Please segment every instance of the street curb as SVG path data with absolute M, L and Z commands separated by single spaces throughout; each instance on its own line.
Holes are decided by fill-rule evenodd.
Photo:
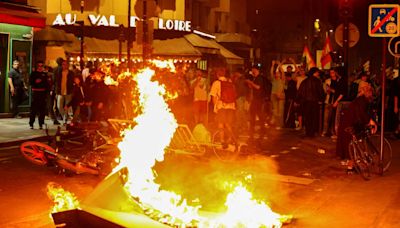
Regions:
M 47 136 L 37 136 L 33 137 L 29 137 L 22 139 L 10 141 L 2 142 L 0 142 L 0 148 L 13 146 L 22 144 L 23 142 L 30 141 L 43 141 L 47 139 Z

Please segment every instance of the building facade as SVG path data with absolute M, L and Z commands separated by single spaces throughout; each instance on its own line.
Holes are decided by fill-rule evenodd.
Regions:
M 19 60 L 20 64 L 20 69 L 26 85 L 28 85 L 28 80 L 32 65 L 32 61 L 33 33 L 36 28 L 44 27 L 45 23 L 45 19 L 43 15 L 39 13 L 38 8 L 27 4 L 27 1 L 6 1 L 0 2 L 0 87 L 2 88 L 0 94 L 0 114 L 8 113 L 10 110 L 10 97 L 8 81 L 8 73 L 12 66 L 12 60 Z M 27 110 L 30 105 L 30 100 L 28 99 L 23 102 L 22 106 Z
M 237 55 L 251 62 L 251 55 L 252 43 L 250 35 L 250 26 L 248 22 L 247 12 L 248 2 L 247 0 L 186 0 L 186 19 L 192 21 L 192 27 L 198 30 L 215 35 L 217 43 L 218 42 Z

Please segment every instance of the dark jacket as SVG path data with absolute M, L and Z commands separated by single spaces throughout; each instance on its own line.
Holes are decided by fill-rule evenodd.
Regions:
M 310 76 L 302 82 L 299 88 L 297 95 L 297 102 L 303 102 L 307 101 L 318 102 L 322 102 L 324 98 L 324 93 L 323 86 L 321 80 L 313 76 Z
M 19 70 L 17 70 L 13 68 L 11 68 L 8 74 L 8 77 L 12 79 L 12 81 L 14 88 L 22 88 L 24 87 L 24 83 L 23 77 Z
M 53 81 L 54 81 L 55 92 L 58 96 L 59 95 L 61 94 L 61 90 L 62 72 L 62 67 L 58 66 L 54 71 L 54 77 Z M 72 71 L 68 70 L 67 81 L 67 94 L 72 94 L 73 86 L 73 82 L 74 74 Z
M 370 103 L 366 97 L 364 96 L 359 96 L 349 105 L 348 109 L 344 110 L 342 119 L 340 125 L 341 128 L 345 129 L 348 127 L 352 127 L 358 132 L 362 131 L 369 122 L 372 117 L 370 114 Z
M 292 100 L 296 99 L 297 91 L 297 85 L 295 81 L 293 80 L 291 80 L 287 82 L 287 88 L 285 90 L 285 96 L 286 100 Z
M 31 84 L 32 91 L 48 91 L 49 89 L 48 77 L 46 72 L 43 72 L 35 71 L 31 73 L 29 80 L 30 86 Z
M 73 89 L 71 102 L 67 104 L 68 107 L 71 106 L 73 107 L 78 106 L 82 103 L 83 103 L 86 95 L 84 89 L 84 87 L 79 85 L 74 84 Z
M 331 80 L 331 83 L 330 88 L 334 89 L 335 91 L 334 93 L 330 94 L 329 103 L 334 103 L 338 98 L 341 94 L 344 98 L 346 95 L 347 91 L 347 87 L 344 80 L 345 79 L 339 78 L 336 80 Z

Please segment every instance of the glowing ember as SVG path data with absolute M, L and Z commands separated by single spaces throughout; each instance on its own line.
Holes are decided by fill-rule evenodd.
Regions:
M 118 81 L 116 81 L 110 76 L 106 76 L 104 79 L 104 84 L 107 85 L 111 85 L 118 86 L 119 82 L 118 84 Z
M 139 200 L 146 213 L 150 216 L 156 210 L 155 214 L 162 212 L 163 216 L 156 216 L 160 222 L 166 223 L 174 226 L 178 226 L 221 227 L 280 227 L 289 217 L 285 217 L 273 212 L 264 202 L 259 202 L 251 198 L 253 195 L 240 185 L 235 188 L 233 192 L 228 195 L 226 203 L 227 212 L 217 218 L 211 219 L 200 216 L 198 212 L 201 206 L 191 206 L 187 205 L 187 201 L 180 196 L 172 192 L 161 190 L 159 185 L 154 182 L 155 178 L 153 168 L 157 161 L 160 162 L 164 160 L 164 150 L 169 144 L 178 125 L 174 117 L 164 99 L 166 92 L 165 88 L 156 81 L 151 80 L 155 73 L 152 69 L 147 68 L 132 77 L 137 83 L 140 95 L 139 102 L 143 112 L 135 120 L 138 124 L 132 129 L 127 129 L 123 140 L 119 145 L 121 152 L 121 160 L 119 166 L 114 170 L 119 170 L 120 168 L 127 167 L 130 175 L 126 185 L 127 189 L 133 197 Z M 156 64 L 159 66 L 170 66 L 168 65 Z
M 49 182 L 47 186 L 47 194 L 50 199 L 53 200 L 54 204 L 53 209 L 52 207 L 51 213 L 53 213 L 65 211 L 75 209 L 80 207 L 79 202 L 74 194 L 64 190 L 61 186 L 53 182 Z
M 237 186 L 232 193 L 228 195 L 226 200 L 225 205 L 228 208 L 226 213 L 224 215 L 217 219 L 217 225 L 220 225 L 228 227 L 281 227 L 283 222 L 288 222 L 291 218 L 291 216 L 282 216 L 272 211 L 270 207 L 263 202 L 259 202 L 253 199 L 251 193 L 247 191 L 246 187 L 241 186 Z
M 168 60 L 164 61 L 160 60 L 150 60 L 150 62 L 154 65 L 159 68 L 167 68 L 172 72 L 176 72 L 175 67 L 173 60 Z

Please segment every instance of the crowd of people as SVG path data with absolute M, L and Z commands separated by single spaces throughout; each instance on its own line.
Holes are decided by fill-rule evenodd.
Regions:
M 314 137 L 321 134 L 327 137 L 338 138 L 337 155 L 346 160 L 346 149 L 349 137 L 343 130 L 344 125 L 360 125 L 359 118 L 349 118 L 350 114 L 337 115 L 338 110 L 350 109 L 359 111 L 374 105 L 377 111 L 380 103 L 380 84 L 376 77 L 372 77 L 366 72 L 361 72 L 349 83 L 333 68 L 325 72 L 315 67 L 308 70 L 296 64 L 294 60 L 290 58 L 281 61 L 273 60 L 269 74 L 257 64 L 248 69 L 238 68 L 230 72 L 223 64 L 206 71 L 198 69 L 194 66 L 177 65 L 175 73 L 158 72 L 158 80 L 165 84 L 168 91 L 177 93 L 178 97 L 168 101 L 179 123 L 188 124 L 191 128 L 201 123 L 208 128 L 223 129 L 236 135 L 244 132 L 248 133 L 250 142 L 261 142 L 266 132 L 266 126 L 271 126 L 278 130 L 285 128 L 300 130 L 305 129 L 305 137 Z M 41 60 L 37 62 L 29 81 L 32 91 L 32 99 L 29 125 L 33 129 L 36 116 L 38 116 L 39 128 L 43 127 L 45 115 L 50 116 L 56 125 L 61 123 L 104 120 L 108 118 L 132 119 L 137 111 L 135 105 L 135 84 L 132 80 L 119 78 L 119 86 L 107 85 L 103 79 L 110 74 L 114 79 L 123 72 L 122 68 L 118 69 L 113 63 L 101 66 L 88 62 L 82 71 L 59 57 L 55 70 L 45 66 Z M 398 115 L 399 103 L 398 95 L 400 79 L 389 79 L 387 106 L 388 115 L 396 121 L 395 133 L 399 133 Z M 19 94 L 27 87 L 18 77 L 18 61 L 14 61 L 13 68 L 8 75 L 13 104 L 13 115 L 17 114 L 18 103 L 21 99 Z M 367 124 L 374 124 L 378 120 L 380 113 L 376 111 L 373 116 L 363 118 Z M 343 117 L 340 126 L 338 117 Z M 222 136 L 221 141 L 230 140 Z

